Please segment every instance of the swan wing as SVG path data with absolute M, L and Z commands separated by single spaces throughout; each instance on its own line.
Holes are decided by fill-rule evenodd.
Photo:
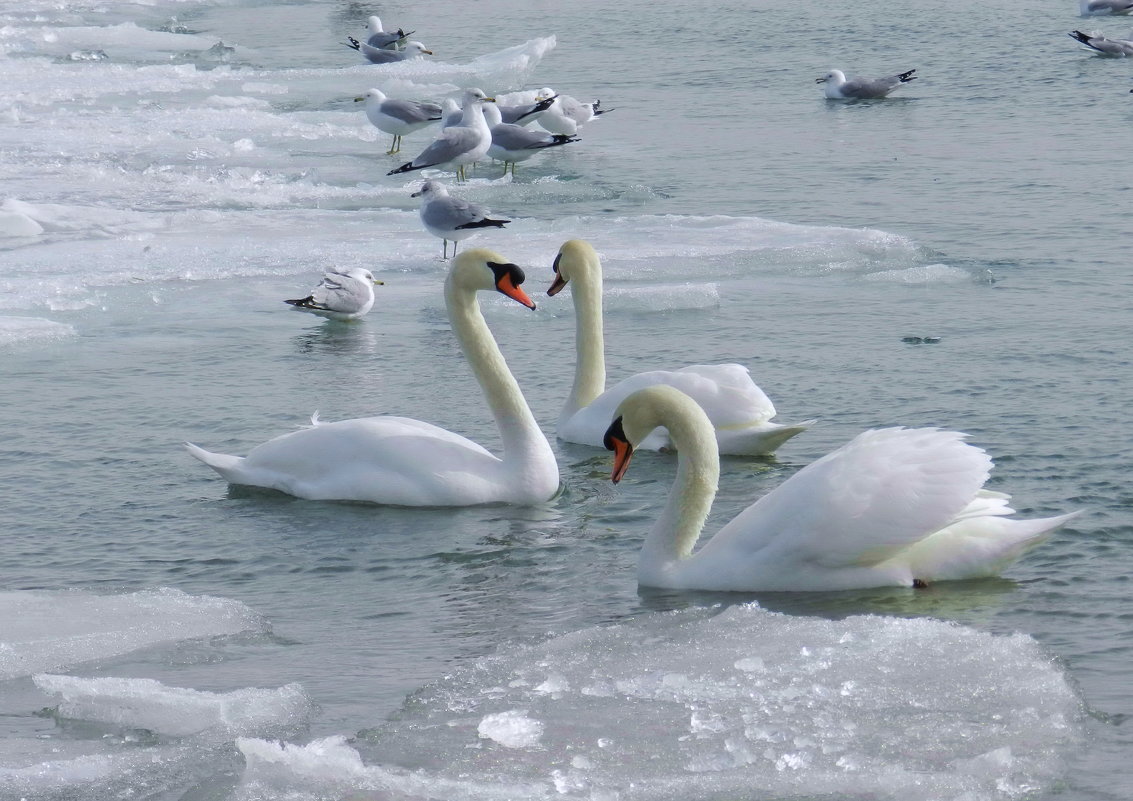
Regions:
M 992 459 L 982 450 L 966 443 L 964 434 L 931 428 L 919 429 L 893 428 L 865 431 L 849 443 L 804 468 L 730 521 L 701 550 L 697 558 L 751 558 L 757 551 L 760 564 L 784 566 L 801 565 L 822 569 L 872 566 L 893 556 L 896 552 L 933 534 L 968 513 L 1003 515 L 1010 512 L 1002 496 L 981 496 L 975 507 L 971 506 L 989 474 Z
M 448 505 L 489 502 L 500 499 L 497 484 L 501 484 L 501 461 L 475 442 L 429 423 L 404 417 L 382 416 L 325 423 L 285 434 L 259 445 L 224 476 L 233 482 L 277 489 L 299 497 L 324 500 L 352 500 L 405 505 Z

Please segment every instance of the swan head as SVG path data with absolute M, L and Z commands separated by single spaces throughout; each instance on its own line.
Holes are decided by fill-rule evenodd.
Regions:
M 536 305 L 520 286 L 526 278 L 520 267 L 507 261 L 496 252 L 483 248 L 477 248 L 465 251 L 455 258 L 450 268 L 447 283 L 450 287 L 470 292 L 482 290 L 495 290 L 531 309 L 535 309 Z
M 701 407 L 686 394 L 669 385 L 657 384 L 638 390 L 624 399 L 615 412 L 615 418 L 604 435 L 603 443 L 606 449 L 614 452 L 614 463 L 610 479 L 615 483 L 619 482 L 627 470 L 636 447 L 658 427 L 666 427 L 679 451 L 684 451 L 686 444 L 695 441 L 709 441 L 714 448 L 716 443 L 713 425 Z
M 555 276 L 546 294 L 553 296 L 560 292 L 571 279 L 584 280 L 594 277 L 601 278 L 601 264 L 597 253 L 588 242 L 578 239 L 568 241 L 561 246 L 553 264 Z
M 379 104 L 385 101 L 388 97 L 379 89 L 375 88 L 371 88 L 363 95 L 354 98 L 354 102 L 363 102 Z
M 846 80 L 845 74 L 840 70 L 834 69 L 831 70 L 825 75 L 815 80 L 816 83 L 824 83 L 829 82 L 835 85 L 845 84 Z

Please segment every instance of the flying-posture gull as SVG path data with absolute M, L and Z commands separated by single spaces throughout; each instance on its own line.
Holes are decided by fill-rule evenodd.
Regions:
M 1133 40 L 1111 39 L 1098 32 L 1086 33 L 1076 30 L 1067 35 L 1091 50 L 1101 55 L 1117 57 L 1128 57 L 1133 56 Z
M 875 99 L 884 98 L 896 88 L 915 79 L 915 69 L 892 76 L 873 79 L 852 78 L 848 80 L 841 70 L 834 69 L 822 77 L 816 79 L 816 83 L 825 83 L 825 96 L 830 99 Z
M 367 26 L 368 33 L 367 44 L 373 47 L 381 49 L 393 49 L 403 45 L 408 36 L 412 35 L 415 31 L 406 32 L 400 28 L 395 31 L 385 31 L 379 16 L 369 16 Z
M 376 280 L 369 270 L 356 267 L 343 270 L 335 269 L 329 270 L 323 277 L 321 282 L 304 298 L 284 300 L 289 304 L 300 310 L 311 312 L 320 316 L 340 320 L 349 320 L 361 317 L 367 313 L 373 305 L 375 299 L 373 285 L 383 285 L 382 281 Z
M 364 96 L 356 97 L 354 102 L 364 102 L 367 116 L 371 123 L 380 130 L 393 136 L 393 140 L 387 154 L 391 155 L 399 152 L 402 137 L 441 119 L 441 107 L 434 103 L 389 98 L 378 88 L 370 88 Z
M 1081 16 L 1120 15 L 1127 15 L 1133 12 L 1133 1 L 1129 0 L 1079 0 Z
M 443 129 L 432 143 L 414 159 L 389 172 L 389 175 L 398 174 L 452 163 L 456 168 L 458 181 L 465 179 L 465 166 L 484 158 L 491 143 L 491 133 L 483 114 L 483 103 L 495 101 L 480 90 L 474 88 L 464 91 L 462 107 L 464 111 L 462 120 L 459 124 Z
M 484 108 L 484 114 L 490 129 L 492 140 L 487 152 L 488 157 L 504 163 L 504 175 L 508 172 L 509 164 L 513 177 L 515 173 L 515 164 L 520 161 L 525 161 L 542 150 L 581 140 L 565 135 L 548 133 L 531 130 L 520 125 L 502 122 L 499 110 L 494 106 L 490 105 Z
M 371 63 L 380 65 L 400 62 L 434 54 L 431 50 L 426 49 L 422 43 L 417 41 L 410 41 L 405 45 L 404 49 L 398 50 L 374 47 L 364 42 L 360 42 L 352 37 L 348 37 L 349 47 L 360 52 Z
M 457 242 L 475 235 L 480 229 L 489 227 L 500 228 L 512 221 L 489 218 L 487 209 L 462 198 L 450 195 L 443 185 L 435 181 L 430 180 L 425 182 L 419 190 L 411 194 L 412 197 L 421 197 L 422 201 L 419 212 L 423 225 L 427 231 L 443 240 L 443 259 L 448 259 L 447 242 L 452 241 L 454 245 L 453 256 L 456 255 Z

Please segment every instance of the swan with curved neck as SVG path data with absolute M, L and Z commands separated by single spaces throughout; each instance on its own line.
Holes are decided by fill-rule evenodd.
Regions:
M 992 462 L 984 451 L 964 442 L 964 434 L 931 428 L 871 430 L 804 468 L 736 516 L 693 553 L 714 500 L 719 476 L 719 459 L 709 418 L 692 399 L 670 386 L 655 386 L 633 393 L 620 405 L 605 438 L 606 447 L 616 453 L 611 479 L 617 483 L 625 474 L 636 446 L 657 426 L 666 426 L 678 450 L 677 474 L 661 514 L 643 544 L 638 567 L 639 584 L 666 588 L 732 591 L 817 591 L 892 586 L 922 586 L 931 581 L 968 579 L 995 575 L 1077 513 L 1032 520 L 1011 519 L 1008 494 L 983 490 Z
M 738 364 L 692 365 L 676 370 L 658 370 L 634 374 L 606 390 L 602 299 L 603 285 L 601 262 L 594 248 L 583 240 L 570 240 L 561 247 L 554 263 L 555 278 L 547 293 L 552 296 L 570 284 L 576 319 L 576 360 L 573 386 L 560 414 L 556 431 L 561 440 L 599 447 L 617 405 L 635 390 L 658 384 L 674 386 L 695 399 L 706 411 L 714 426 L 720 453 L 743 455 L 769 455 L 789 439 L 805 430 L 814 420 L 791 425 L 770 422 L 777 412 L 769 398 L 752 380 L 746 367 Z M 670 444 L 662 429 L 637 447 L 660 450 Z
M 271 488 L 305 499 L 359 501 L 406 506 L 459 506 L 489 503 L 537 504 L 551 499 L 559 489 L 559 472 L 550 444 L 540 429 L 481 312 L 476 297 L 477 291 L 496 290 L 534 310 L 535 305 L 520 286 L 525 277 L 520 269 L 488 249 L 472 249 L 455 258 L 445 282 L 445 299 L 451 326 L 483 392 L 500 432 L 503 454 L 498 457 L 468 439 L 428 423 L 404 417 L 382 416 L 321 423 L 273 439 L 254 448 L 245 458 L 212 453 L 186 442 L 188 451 L 232 483 Z

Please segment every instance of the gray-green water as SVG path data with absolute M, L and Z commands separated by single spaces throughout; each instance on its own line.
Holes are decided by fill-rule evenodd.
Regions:
M 1121 138 L 1133 115 L 1129 63 L 1089 56 L 1064 35 L 1075 28 L 1127 33 L 1119 19 L 1080 19 L 1072 2 L 1019 3 L 722 3 L 701 9 L 674 3 L 197 4 L 0 4 L 0 331 L 3 517 L 0 551 L 0 798 L 727 798 L 1123 799 L 1129 795 L 1130 534 L 1127 220 Z M 673 457 L 641 453 L 623 484 L 611 486 L 607 452 L 555 442 L 565 490 L 545 507 L 423 510 L 312 502 L 229 486 L 179 448 L 183 440 L 238 454 L 319 414 L 327 420 L 391 412 L 433 422 L 495 447 L 493 425 L 444 319 L 438 242 L 420 229 L 411 192 L 419 184 L 384 175 L 397 162 L 351 99 L 373 84 L 409 96 L 437 96 L 470 84 L 494 93 L 546 85 L 617 110 L 583 128 L 582 142 L 521 164 L 515 183 L 483 164 L 463 193 L 515 222 L 476 240 L 524 266 L 538 311 L 488 300 L 485 313 L 538 418 L 550 434 L 574 366 L 570 297 L 545 298 L 554 253 L 565 238 L 586 237 L 604 254 L 609 376 L 651 367 L 732 360 L 748 365 L 785 420 L 821 419 L 771 460 L 727 459 L 711 527 L 864 428 L 898 424 L 960 428 L 996 459 L 991 488 L 1011 493 L 1021 516 L 1087 512 L 996 580 L 905 590 L 743 597 L 638 591 L 635 554 L 675 471 Z M 352 325 L 325 322 L 284 307 L 330 266 L 367 266 L 385 281 L 372 314 Z M 362 64 L 340 43 L 372 13 L 409 28 L 438 55 L 392 75 Z M 884 103 L 829 104 L 813 81 L 832 67 L 881 75 L 916 67 L 919 78 Z M 517 748 L 476 734 L 486 714 L 519 710 L 528 716 L 502 720 Z M 267 687 L 242 706 L 226 696 L 178 696 L 169 687 L 228 694 Z M 40 673 L 119 680 L 61 689 Z M 228 56 L 195 55 L 220 40 L 237 49 Z M 825 620 L 880 614 L 847 622 L 844 642 Z M 429 140 L 424 132 L 406 139 L 405 161 Z M 16 237 L 31 218 L 43 233 Z

